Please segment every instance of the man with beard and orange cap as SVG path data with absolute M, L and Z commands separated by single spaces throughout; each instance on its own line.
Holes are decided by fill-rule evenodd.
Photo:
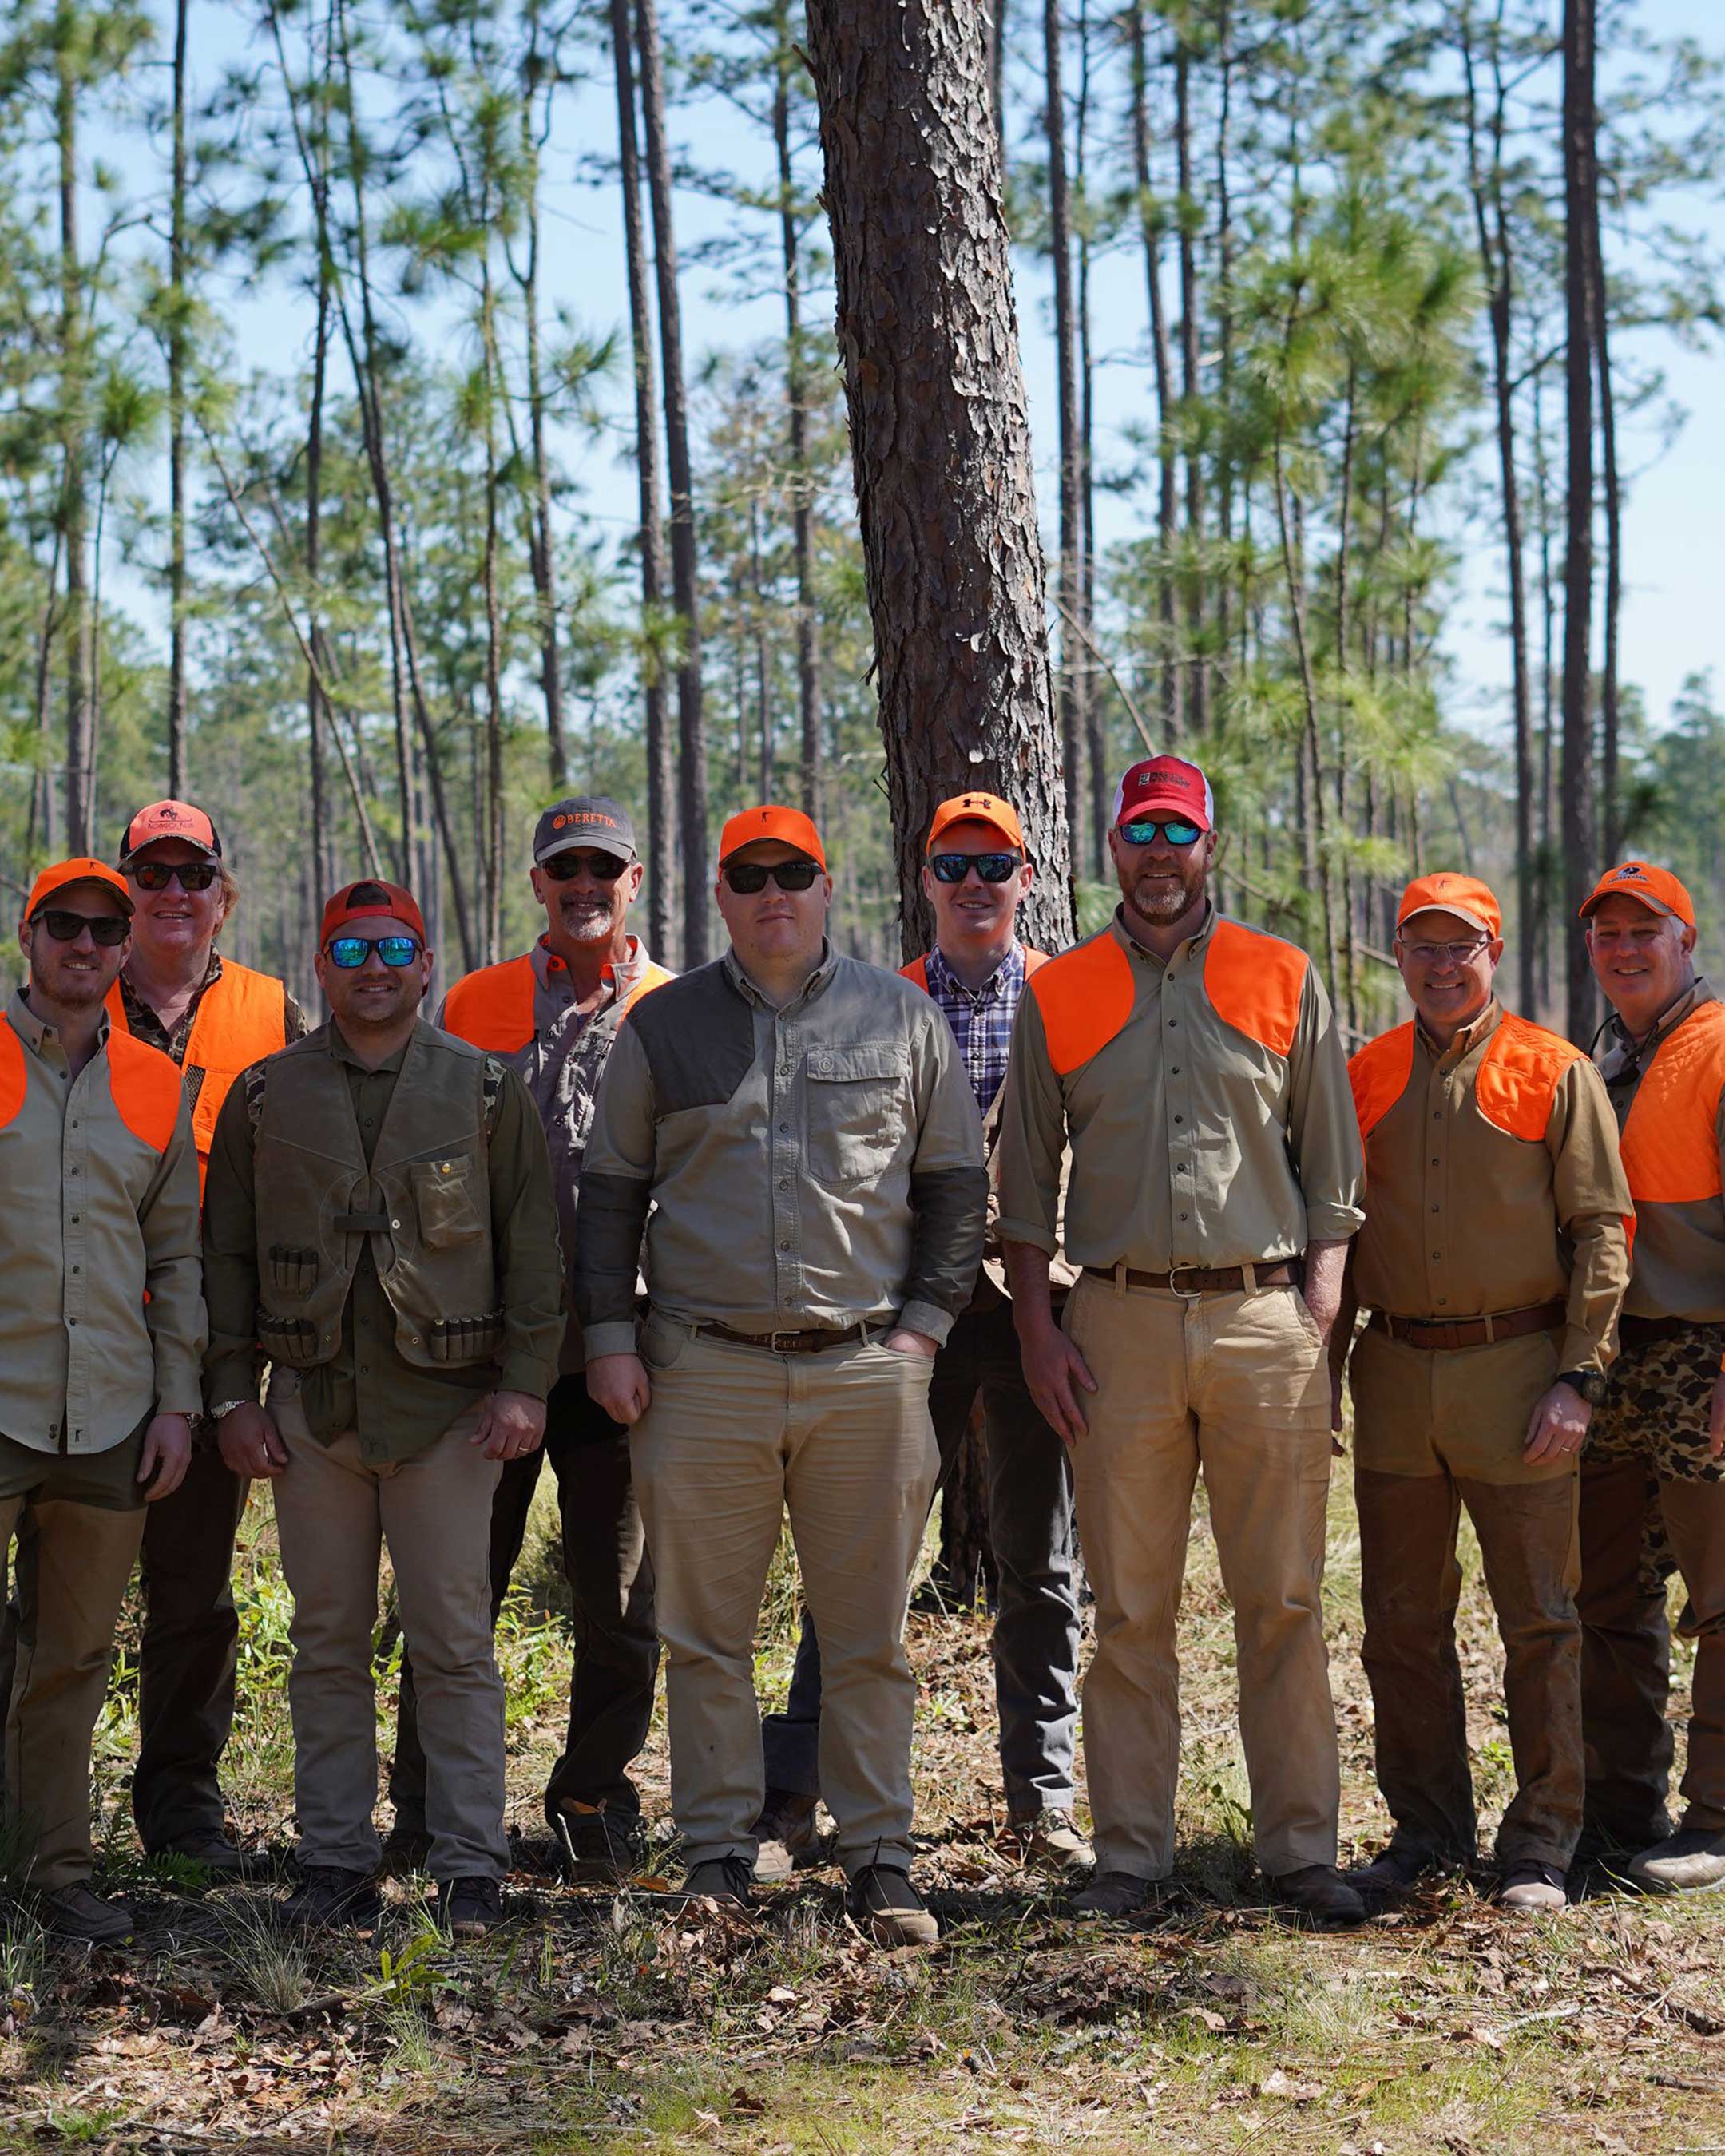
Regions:
M 1377 1779 L 1395 1825 L 1391 1843 L 1351 1879 L 1372 1904 L 1403 1894 L 1428 1871 L 1476 1861 L 1477 1833 L 1455 1622 L 1461 1579 L 1455 1542 L 1463 1507 L 1474 1524 L 1506 1653 L 1505 1699 L 1517 1785 L 1497 1833 L 1503 1907 L 1526 1913 L 1561 1908 L 1582 1821 L 1581 1639 L 1576 1609 L 1578 1468 L 1590 1416 L 1602 1398 L 1629 1270 L 1630 1200 L 1605 1091 L 1580 1050 L 1502 1009 L 1492 985 L 1503 947 L 1498 901 L 1477 878 L 1440 871 L 1409 884 L 1398 907 L 1394 956 L 1416 1015 L 1358 1051 L 1349 1068 L 1366 1159 L 1366 1222 L 1353 1246 L 1340 1351 L 1352 1335 L 1354 1299 L 1370 1313 L 1351 1359 L 1364 1626 L 1362 1655 L 1375 1705 Z

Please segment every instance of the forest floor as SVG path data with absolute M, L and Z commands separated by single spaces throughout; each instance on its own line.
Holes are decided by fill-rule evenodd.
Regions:
M 1067 1924 L 1003 1848 L 986 1625 L 974 1615 L 913 1615 L 920 1876 L 946 1926 L 937 1949 L 881 1952 L 849 1924 L 836 1871 L 810 1871 L 742 1917 L 511 1876 L 500 1934 L 454 1949 L 428 1921 L 419 1881 L 395 1881 L 380 1933 L 304 1945 L 280 1934 L 271 1914 L 287 1884 L 290 1763 L 285 1694 L 286 1598 L 275 1566 L 267 1504 L 245 1531 L 242 1720 L 228 1762 L 229 1794 L 248 1841 L 275 1856 L 271 1884 L 212 1887 L 142 1860 L 125 1811 L 135 1693 L 124 1663 L 99 1740 L 105 1829 L 98 1884 L 131 1897 L 140 1922 L 130 1949 L 87 1953 L 53 1944 L 14 1902 L 0 1932 L 0 2149 L 82 2144 L 94 2150 L 746 2151 L 757 2156 L 995 2149 L 1322 2151 L 1328 2156 L 1600 2150 L 1674 2156 L 1725 2148 L 1725 1906 L 1594 1895 L 1553 1920 L 1507 1919 L 1486 1900 L 1489 1879 L 1444 1885 L 1358 1933 L 1318 1937 L 1265 1908 L 1249 1856 L 1246 1794 L 1234 1722 L 1231 1633 L 1208 1532 L 1197 1523 L 1182 1624 L 1186 1741 L 1181 1807 L 1182 1905 L 1131 1928 Z M 526 1835 L 540 1832 L 539 1789 L 557 1746 L 567 1674 L 558 1590 L 539 1517 L 500 1640 L 510 1690 L 511 1808 Z M 1385 1826 L 1371 1779 L 1369 1708 L 1358 1663 L 1358 1539 L 1344 1474 L 1332 1499 L 1328 1614 L 1343 1753 L 1344 1860 L 1378 1846 Z M 1461 1622 L 1481 1810 L 1495 1815 L 1510 1774 L 1496 1638 L 1472 1563 Z M 785 1683 L 795 1590 L 785 1565 L 774 1573 L 759 1671 L 764 1697 Z M 642 1766 L 658 1873 L 672 1879 L 662 1711 Z M 382 1664 L 380 1750 L 393 1707 L 393 1659 Z

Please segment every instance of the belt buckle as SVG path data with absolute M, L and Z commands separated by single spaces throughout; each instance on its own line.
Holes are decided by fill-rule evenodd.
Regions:
M 1183 1271 L 1198 1271 L 1207 1270 L 1193 1264 L 1184 1264 L 1171 1268 L 1168 1277 L 1168 1289 L 1184 1302 L 1189 1305 L 1195 1305 L 1200 1301 L 1204 1291 L 1200 1289 L 1185 1290 L 1177 1285 L 1177 1276 Z
M 775 1330 L 768 1336 L 771 1352 L 777 1353 L 787 1353 L 793 1351 L 788 1348 L 780 1348 L 780 1341 L 792 1341 L 800 1337 L 799 1329 L 793 1328 L 783 1330 Z

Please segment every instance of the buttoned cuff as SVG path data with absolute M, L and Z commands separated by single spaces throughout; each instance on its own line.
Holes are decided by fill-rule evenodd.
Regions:
M 544 1402 L 556 1378 L 556 1369 L 536 1355 L 517 1353 L 506 1357 L 503 1362 L 498 1389 L 519 1393 Z
M 605 1322 L 585 1327 L 583 1344 L 584 1361 L 588 1365 L 603 1356 L 636 1353 L 637 1350 L 637 1330 L 633 1320 Z
M 1052 1259 L 1058 1253 L 1056 1237 L 1040 1224 L 1001 1214 L 994 1226 L 994 1235 L 999 1243 L 1020 1243 L 1042 1250 Z
M 1364 1213 L 1358 1208 L 1341 1204 L 1313 1206 L 1308 1200 L 1307 1209 L 1307 1242 L 1344 1242 L 1356 1236 L 1364 1224 Z
M 932 1303 L 914 1300 L 905 1303 L 896 1321 L 899 1328 L 916 1332 L 935 1340 L 937 1345 L 946 1342 L 953 1322 L 952 1316 Z
M 203 1414 L 205 1404 L 198 1367 L 177 1358 L 158 1363 L 156 1376 L 156 1414 L 195 1416 Z

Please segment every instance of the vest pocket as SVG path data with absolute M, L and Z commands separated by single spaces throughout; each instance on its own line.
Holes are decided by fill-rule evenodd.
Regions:
M 272 1245 L 267 1254 L 267 1270 L 270 1286 L 278 1292 L 294 1296 L 308 1296 L 316 1283 L 320 1265 L 316 1253 L 310 1250 Z
M 257 1318 L 257 1331 L 259 1345 L 269 1360 L 291 1368 L 305 1369 L 314 1367 L 317 1359 L 318 1329 L 309 1319 L 281 1316 L 259 1310 Z
M 429 1249 L 449 1249 L 484 1235 L 485 1224 L 473 1190 L 475 1162 L 470 1158 L 455 1158 L 413 1163 L 410 1173 L 421 1240 Z
M 503 1342 L 503 1311 L 500 1309 L 481 1316 L 433 1321 L 427 1327 L 427 1347 L 432 1363 L 460 1366 L 495 1359 Z

